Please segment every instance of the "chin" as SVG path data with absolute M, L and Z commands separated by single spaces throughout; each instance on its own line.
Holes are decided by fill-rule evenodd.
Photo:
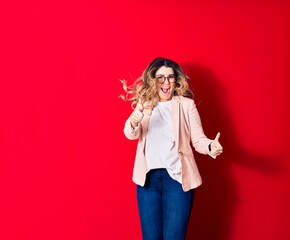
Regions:
M 165 96 L 167 97 L 162 96 L 164 97 L 159 96 L 161 102 L 166 101 L 170 101 L 171 100 L 173 96 L 172 95 L 170 96 Z

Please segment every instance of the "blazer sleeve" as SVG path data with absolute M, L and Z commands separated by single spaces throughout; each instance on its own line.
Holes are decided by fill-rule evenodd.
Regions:
M 195 104 L 194 101 L 190 101 L 189 110 L 188 108 L 189 116 L 190 128 L 191 140 L 192 144 L 196 151 L 202 154 L 206 154 L 210 155 L 209 148 L 209 144 L 213 141 L 210 139 L 208 139 L 204 133 L 203 128 L 201 122 L 200 116 L 197 109 Z
M 134 130 L 132 127 L 130 121 L 130 119 L 128 118 L 125 123 L 124 129 L 124 133 L 126 137 L 130 140 L 135 140 L 139 138 L 140 132 L 140 126 L 141 128 L 140 123 Z

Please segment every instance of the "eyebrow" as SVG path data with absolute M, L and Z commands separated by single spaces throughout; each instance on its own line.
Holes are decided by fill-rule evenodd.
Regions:
M 165 76 L 165 74 L 156 74 L 156 76 Z M 174 73 L 170 73 L 172 74 L 168 74 L 168 76 L 174 75 Z

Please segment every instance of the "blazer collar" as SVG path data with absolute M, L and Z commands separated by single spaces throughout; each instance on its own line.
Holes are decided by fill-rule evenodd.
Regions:
M 181 97 L 179 96 L 173 96 L 172 100 L 174 101 L 172 102 L 177 101 L 175 102 L 180 102 L 181 101 Z

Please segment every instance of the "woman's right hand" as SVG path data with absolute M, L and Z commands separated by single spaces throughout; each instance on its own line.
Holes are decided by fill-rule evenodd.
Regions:
M 144 115 L 143 113 L 144 107 L 141 101 L 141 99 L 139 99 L 135 109 L 132 113 L 130 117 L 130 122 L 132 127 L 135 128 L 136 128 L 141 121 L 142 121 Z

